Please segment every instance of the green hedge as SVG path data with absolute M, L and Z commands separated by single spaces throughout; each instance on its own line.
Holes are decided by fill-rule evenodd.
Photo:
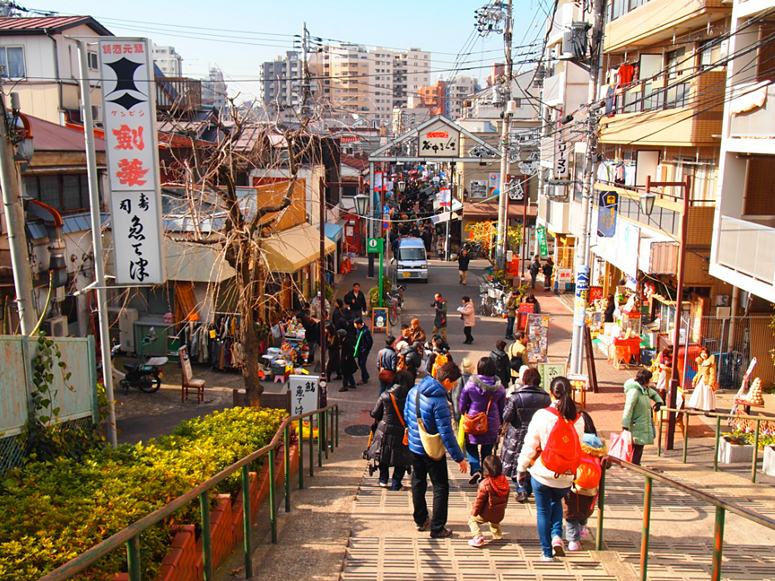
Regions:
M 0 490 L 0 573 L 0 580 L 32 581 L 37 579 L 189 490 L 243 457 L 267 444 L 276 432 L 284 416 L 283 411 L 249 408 L 233 408 L 177 425 L 172 435 L 149 441 L 147 445 L 123 445 L 116 449 L 96 448 L 81 461 L 65 458 L 52 462 L 31 462 L 8 475 Z M 198 502 L 192 502 L 182 509 L 167 523 L 152 528 L 141 535 L 141 553 L 143 557 L 143 578 L 151 580 L 157 577 L 161 561 L 168 551 L 171 541 L 167 526 L 172 524 L 199 523 Z M 118 549 L 90 569 L 90 578 L 106 578 L 117 571 L 126 571 L 126 552 Z M 240 487 L 239 472 L 217 488 L 215 492 L 236 494 Z

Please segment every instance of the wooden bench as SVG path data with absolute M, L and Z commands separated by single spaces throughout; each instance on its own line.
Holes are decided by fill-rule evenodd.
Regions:
M 188 397 L 189 389 L 197 389 L 197 404 L 202 403 L 204 399 L 205 380 L 201 379 L 194 379 L 190 361 L 186 346 L 179 347 L 179 355 L 182 372 L 181 376 L 182 388 L 181 401 L 185 402 Z

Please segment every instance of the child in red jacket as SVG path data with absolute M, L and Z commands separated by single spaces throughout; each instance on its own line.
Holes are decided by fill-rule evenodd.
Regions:
M 488 523 L 494 540 L 499 540 L 503 538 L 500 524 L 504 518 L 510 490 L 509 481 L 503 473 L 502 463 L 499 457 L 490 455 L 483 462 L 483 479 L 479 484 L 476 498 L 469 521 L 469 526 L 474 537 L 468 543 L 474 547 L 481 547 L 485 544 L 481 529 L 481 524 Z

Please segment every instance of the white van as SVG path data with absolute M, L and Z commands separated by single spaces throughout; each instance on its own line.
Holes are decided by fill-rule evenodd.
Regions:
M 423 241 L 419 238 L 402 238 L 399 243 L 398 252 L 396 257 L 397 278 L 407 280 L 417 280 L 426 283 L 428 282 L 428 268 L 427 257 Z

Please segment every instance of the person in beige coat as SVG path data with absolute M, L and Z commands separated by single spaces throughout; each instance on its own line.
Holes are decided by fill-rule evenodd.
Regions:
M 700 352 L 700 356 L 696 358 L 697 372 L 692 382 L 694 387 L 694 391 L 687 405 L 688 408 L 702 411 L 711 412 L 715 411 L 716 406 L 715 397 L 715 392 L 717 388 L 716 381 L 716 365 L 715 358 L 707 349 L 703 348 Z
M 475 325 L 475 309 L 470 297 L 466 296 L 462 296 L 462 306 L 458 307 L 457 311 L 461 313 L 461 319 L 463 320 L 464 332 L 466 338 L 464 342 L 465 344 L 469 344 L 473 343 L 472 329 Z

